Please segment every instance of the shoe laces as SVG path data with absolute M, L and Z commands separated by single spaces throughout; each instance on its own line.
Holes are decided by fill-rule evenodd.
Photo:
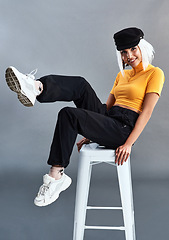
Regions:
M 40 195 L 44 196 L 45 194 L 49 189 L 50 183 L 49 184 L 45 185 L 47 184 L 43 184 L 40 189 L 39 191 L 39 195 Z
M 36 72 L 37 74 L 38 69 L 35 69 L 28 74 L 25 75 L 33 79 L 34 81 L 35 77 Z

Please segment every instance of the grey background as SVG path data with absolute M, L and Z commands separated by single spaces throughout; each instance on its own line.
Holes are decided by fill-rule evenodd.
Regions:
M 169 176 L 169 163 L 168 159 L 169 151 L 169 127 L 168 92 L 169 88 L 168 77 L 169 73 L 168 64 L 169 20 L 168 16 L 169 4 L 167 0 L 118 1 L 112 0 L 54 0 L 42 1 L 0 0 L 0 47 L 1 63 L 0 74 L 1 78 L 0 85 L 0 108 L 1 112 L 0 123 L 0 159 L 1 163 L 0 174 L 0 240 L 55 239 L 72 240 L 74 207 L 78 154 L 75 146 L 70 165 L 66 172 L 72 177 L 73 182 L 70 188 L 60 196 L 59 200 L 50 206 L 43 208 L 33 206 L 33 200 L 42 181 L 42 175 L 49 171 L 49 167 L 46 163 L 48 155 L 58 111 L 65 105 L 72 106 L 72 103 L 37 104 L 32 108 L 26 108 L 18 102 L 15 94 L 8 89 L 4 77 L 5 69 L 10 65 L 17 67 L 22 72 L 27 73 L 38 67 L 37 77 L 52 73 L 72 75 L 82 75 L 91 83 L 101 100 L 105 102 L 111 89 L 115 78 L 119 70 L 116 59 L 114 44 L 112 40 L 112 34 L 120 29 L 131 26 L 141 27 L 145 34 L 145 38 L 154 46 L 156 53 L 153 65 L 158 66 L 163 69 L 166 79 L 162 95 L 147 126 L 132 150 L 132 168 L 136 223 L 137 239 L 143 240 L 152 239 L 167 239 L 169 234 L 168 226 L 169 220 L 168 192 Z M 105 166 L 99 166 L 94 169 L 90 196 L 89 201 L 103 205 L 119 204 L 118 190 L 116 184 L 116 172 Z M 123 232 L 86 231 L 85 239 L 124 239 Z M 89 222 L 101 218 L 103 224 L 113 223 L 117 226 L 122 217 L 115 213 L 102 213 L 98 215 L 94 212 L 88 215 Z M 107 223 L 106 216 L 110 222 Z

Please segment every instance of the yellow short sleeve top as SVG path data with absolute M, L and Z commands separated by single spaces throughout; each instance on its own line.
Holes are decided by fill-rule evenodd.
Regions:
M 121 72 L 119 72 L 115 80 L 114 85 L 110 93 L 114 95 L 115 99 L 115 104 L 119 104 L 133 108 L 139 110 L 141 113 L 144 99 L 146 93 L 156 92 L 160 97 L 165 79 L 163 71 L 159 68 L 155 67 L 150 64 L 148 66 L 144 71 L 143 67 L 141 62 L 136 68 L 129 70 L 124 70 L 124 77 Z

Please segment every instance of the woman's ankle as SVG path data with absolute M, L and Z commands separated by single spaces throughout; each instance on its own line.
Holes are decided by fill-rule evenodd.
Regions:
M 43 86 L 42 82 L 38 81 L 35 81 L 35 88 L 38 96 L 39 95 L 43 92 Z
M 59 180 L 63 174 L 64 170 L 64 168 L 59 166 L 53 166 L 50 168 L 49 175 L 50 176 L 54 178 L 56 179 L 54 180 Z

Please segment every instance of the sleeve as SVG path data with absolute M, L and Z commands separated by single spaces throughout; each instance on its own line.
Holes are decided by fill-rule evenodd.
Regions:
M 164 74 L 162 70 L 160 68 L 156 67 L 154 72 L 151 75 L 148 81 L 147 87 L 146 89 L 146 93 L 152 93 L 150 92 L 158 93 L 160 97 L 161 93 L 165 79 Z
M 119 72 L 114 82 L 114 84 L 110 92 L 110 93 L 114 95 L 114 88 L 118 85 L 119 77 Z

